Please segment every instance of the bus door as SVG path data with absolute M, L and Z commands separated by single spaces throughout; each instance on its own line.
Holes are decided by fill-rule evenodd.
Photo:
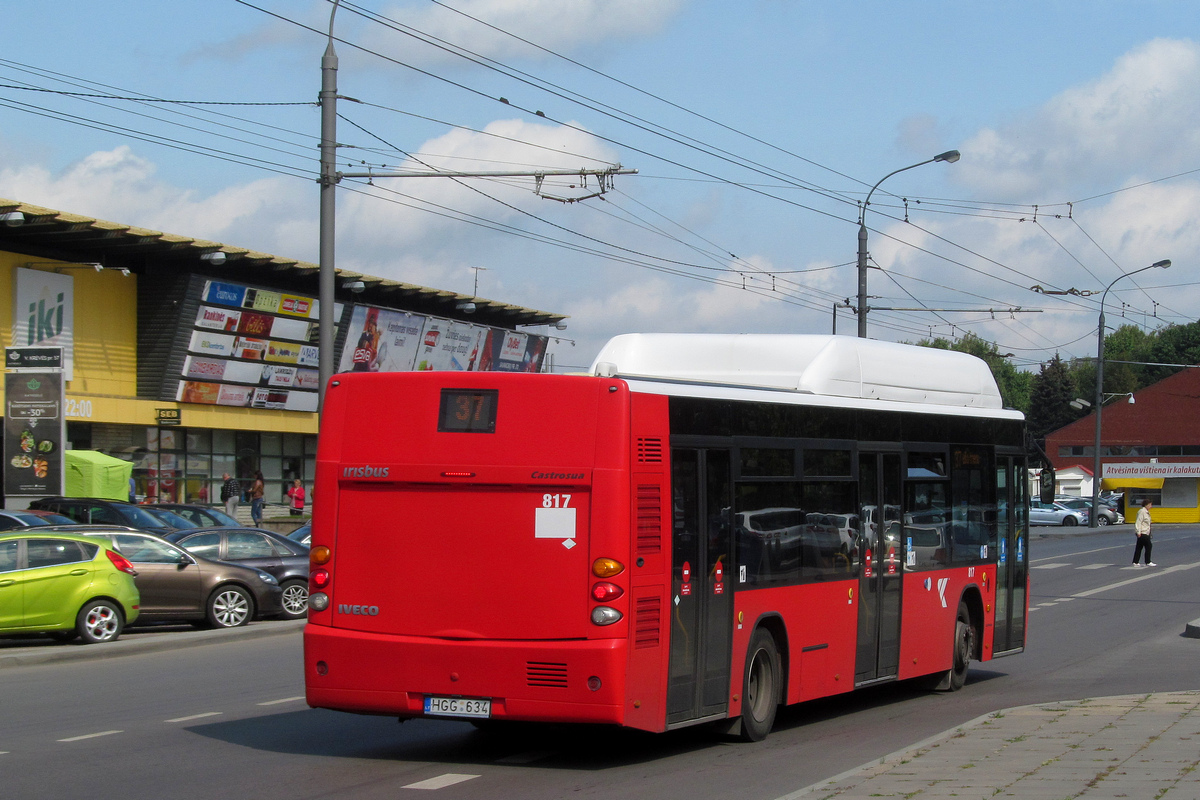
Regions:
M 901 453 L 859 453 L 860 540 L 858 547 L 859 583 L 858 628 L 855 683 L 861 684 L 898 675 L 900 640 L 900 620 L 903 571 L 902 513 L 901 508 L 902 486 Z
M 672 450 L 673 553 L 672 614 L 666 724 L 679 723 L 727 713 L 731 663 L 733 579 L 731 572 L 732 537 L 730 453 L 726 450 L 678 448 Z
M 1025 599 L 1028 556 L 1025 467 L 1024 458 L 997 456 L 997 513 L 998 543 L 996 585 L 996 611 L 994 625 L 993 655 L 1019 651 L 1024 647 L 1025 631 Z

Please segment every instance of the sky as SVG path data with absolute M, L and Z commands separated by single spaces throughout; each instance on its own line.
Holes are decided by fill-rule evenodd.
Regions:
M 336 267 L 568 315 L 568 324 L 549 349 L 556 371 L 583 370 L 611 335 L 636 332 L 855 333 L 858 217 L 868 191 L 881 179 L 864 214 L 869 233 L 868 335 L 893 342 L 980 335 L 1027 370 L 1050 358 L 1094 355 L 1101 293 L 1116 280 L 1104 306 L 1110 326 L 1136 324 L 1147 330 L 1196 320 L 1200 289 L 1200 4 L 1197 0 L 1018 0 L 1003 3 L 770 0 L 361 0 L 342 2 L 332 22 L 338 63 L 338 168 L 342 173 L 630 169 L 607 179 L 534 178 L 344 177 L 337 191 Z M 318 261 L 320 112 L 316 105 L 332 7 L 330 0 L 59 0 L 6 0 L 0 39 L 0 197 L 309 261 Z M 962 152 L 959 162 L 918 164 L 952 148 Z M 1120 277 L 1166 258 L 1173 266 Z

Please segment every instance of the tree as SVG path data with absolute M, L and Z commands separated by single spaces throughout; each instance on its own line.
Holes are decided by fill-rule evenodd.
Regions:
M 1069 403 L 1080 395 L 1069 368 L 1057 353 L 1050 361 L 1043 364 L 1039 373 L 1032 380 L 1031 400 L 1027 420 L 1030 435 L 1039 442 L 1044 441 L 1047 434 L 1068 424 L 1081 416 Z

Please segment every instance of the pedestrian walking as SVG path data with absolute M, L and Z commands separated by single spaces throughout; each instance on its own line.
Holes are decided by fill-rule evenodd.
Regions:
M 223 483 L 220 494 L 221 499 L 224 503 L 226 513 L 230 516 L 236 518 L 236 513 L 241 494 L 241 490 L 240 483 L 227 472 L 223 473 Z
M 1133 566 L 1142 566 L 1138 563 L 1144 551 L 1145 566 L 1153 567 L 1157 566 L 1151 559 L 1152 546 L 1150 509 L 1153 505 L 1150 499 L 1144 499 L 1136 517 L 1135 526 L 1136 543 L 1133 558 Z
M 300 479 L 296 478 L 293 482 L 293 486 L 287 490 L 287 494 L 290 500 L 290 507 L 289 511 L 292 516 L 298 516 L 303 513 L 305 505 L 305 491 Z
M 261 526 L 263 519 L 264 498 L 265 486 L 263 475 L 261 471 L 256 471 L 253 484 L 250 491 L 252 524 L 256 527 Z

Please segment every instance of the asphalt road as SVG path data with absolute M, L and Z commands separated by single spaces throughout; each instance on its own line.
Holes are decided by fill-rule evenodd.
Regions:
M 631 731 L 537 727 L 486 734 L 458 721 L 397 721 L 308 709 L 304 704 L 298 631 L 264 638 L 218 639 L 200 646 L 0 669 L 0 783 L 5 797 L 188 798 L 288 797 L 393 798 L 423 789 L 445 798 L 653 797 L 692 800 L 729 797 L 771 800 L 994 710 L 1023 704 L 1085 697 L 1200 688 L 1196 668 L 1200 640 L 1181 637 L 1186 624 L 1200 615 L 1200 526 L 1164 526 L 1156 530 L 1155 569 L 1129 568 L 1133 537 L 1129 525 L 1101 533 L 1036 539 L 1032 543 L 1031 627 L 1027 653 L 974 666 L 963 692 L 933 695 L 899 683 L 784 710 L 768 740 L 753 746 L 719 741 L 703 728 L 655 736 Z

